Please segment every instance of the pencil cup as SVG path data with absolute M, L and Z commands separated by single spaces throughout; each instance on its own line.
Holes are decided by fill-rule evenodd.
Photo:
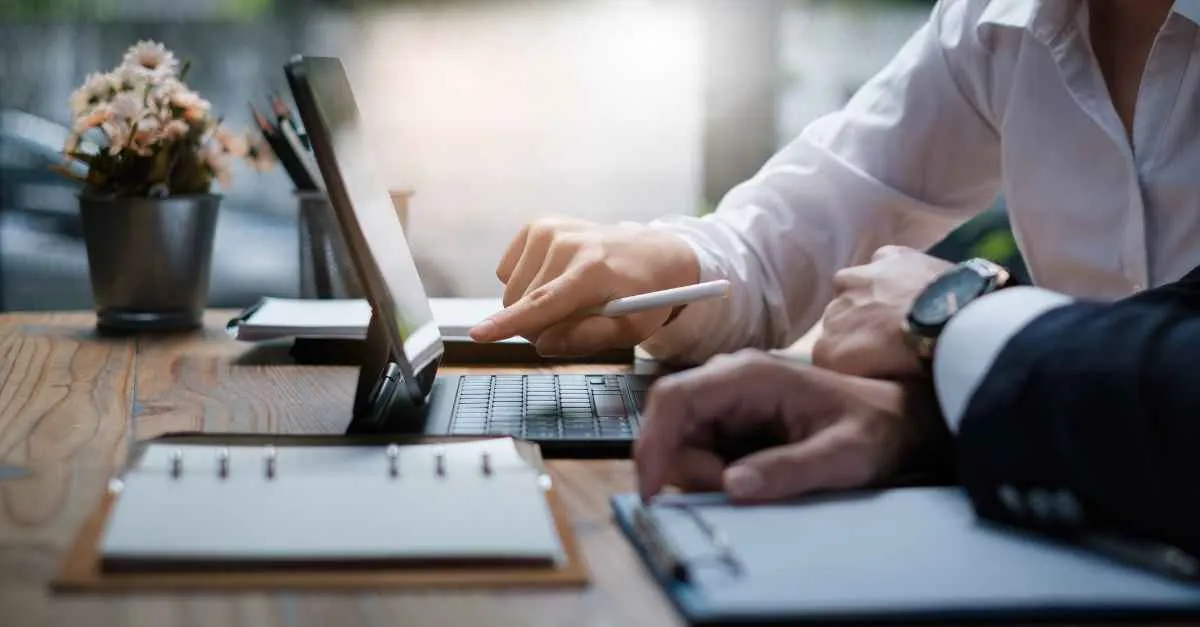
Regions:
M 338 222 L 328 198 L 321 192 L 298 192 L 296 196 L 298 207 L 298 226 L 300 281 L 300 297 L 307 299 L 332 299 L 361 298 L 365 296 L 349 254 Z M 393 206 L 402 225 L 407 228 L 408 201 L 412 193 L 405 191 L 394 191 L 390 193 Z

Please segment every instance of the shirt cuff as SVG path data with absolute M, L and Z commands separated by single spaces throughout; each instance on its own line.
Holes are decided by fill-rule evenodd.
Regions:
M 687 304 L 676 317 L 640 344 L 640 348 L 657 360 L 667 362 L 691 361 L 695 356 L 689 354 L 688 349 L 694 346 L 697 337 L 703 337 L 706 332 L 706 326 L 717 320 L 724 318 L 724 311 L 727 306 L 725 299 L 711 299 Z M 718 260 L 707 250 L 695 242 L 684 229 L 677 229 L 665 221 L 659 221 L 651 224 L 683 239 L 691 248 L 699 263 L 699 279 L 701 283 L 729 278 Z
M 1009 340 L 1033 320 L 1052 309 L 1069 304 L 1073 299 L 1064 295 L 1036 287 L 1011 287 L 986 296 L 970 304 L 952 317 L 940 336 L 935 347 L 933 362 L 933 377 L 936 392 L 943 414 L 952 433 L 957 433 L 959 424 L 972 396 Z

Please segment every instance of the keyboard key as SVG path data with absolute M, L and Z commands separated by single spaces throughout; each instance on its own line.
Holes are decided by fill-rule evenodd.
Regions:
M 645 408 L 646 391 L 637 390 L 632 392 L 632 394 L 634 401 L 635 407 L 639 412 Z
M 622 398 L 620 394 L 598 393 L 593 396 L 597 415 L 611 417 L 624 417 L 628 415 Z
M 459 400 L 486 400 L 490 398 L 491 394 L 486 392 L 481 394 L 472 392 L 465 392 L 457 396 Z

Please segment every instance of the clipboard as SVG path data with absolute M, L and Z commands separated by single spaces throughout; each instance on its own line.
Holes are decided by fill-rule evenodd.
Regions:
M 122 571 L 106 571 L 102 566 L 99 545 L 106 523 L 119 495 L 107 489 L 96 508 L 81 526 L 50 587 L 59 593 L 102 593 L 175 590 L 222 591 L 281 589 L 311 590 L 461 588 L 570 588 L 590 585 L 587 568 L 564 505 L 548 476 L 536 445 L 515 440 L 520 455 L 548 478 L 545 495 L 563 551 L 563 559 L 552 565 L 516 564 L 512 565 L 461 563 L 455 564 L 414 562 L 389 566 L 351 563 L 298 565 L 286 569 L 268 566 L 249 566 L 216 570 L 187 568 Z M 206 434 L 172 434 L 138 444 L 134 454 L 139 456 L 146 446 L 154 443 L 292 447 L 297 446 L 322 446 L 407 445 L 474 441 L 488 438 L 451 437 L 297 436 Z
M 610 500 L 617 522 L 671 602 L 688 622 L 695 625 L 898 623 L 965 622 L 1195 619 L 1200 616 L 1200 586 L 1129 566 L 1083 548 L 978 520 L 966 495 L 958 487 L 907 487 L 814 496 L 792 502 L 749 506 L 733 505 L 721 494 L 666 495 L 644 506 L 637 494 L 618 494 Z

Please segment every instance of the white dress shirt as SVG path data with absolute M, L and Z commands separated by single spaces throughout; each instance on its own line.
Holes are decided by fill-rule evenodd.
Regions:
M 1004 195 L 1013 229 L 1036 284 L 1075 297 L 1111 300 L 1175 280 L 1200 263 L 1200 93 L 1200 0 L 1180 0 L 1153 44 L 1138 95 L 1131 144 L 1109 96 L 1089 42 L 1087 3 L 1081 0 L 941 0 L 928 20 L 887 66 L 838 111 L 814 122 L 749 180 L 731 191 L 710 216 L 669 218 L 654 223 L 687 239 L 700 260 L 702 280 L 729 279 L 733 286 L 729 299 L 693 304 L 642 346 L 658 359 L 696 362 L 743 347 L 774 348 L 790 345 L 818 321 L 832 296 L 831 277 L 838 269 L 867 262 L 878 246 L 895 243 L 924 250 Z M 1002 315 L 1021 317 L 1011 306 Z

